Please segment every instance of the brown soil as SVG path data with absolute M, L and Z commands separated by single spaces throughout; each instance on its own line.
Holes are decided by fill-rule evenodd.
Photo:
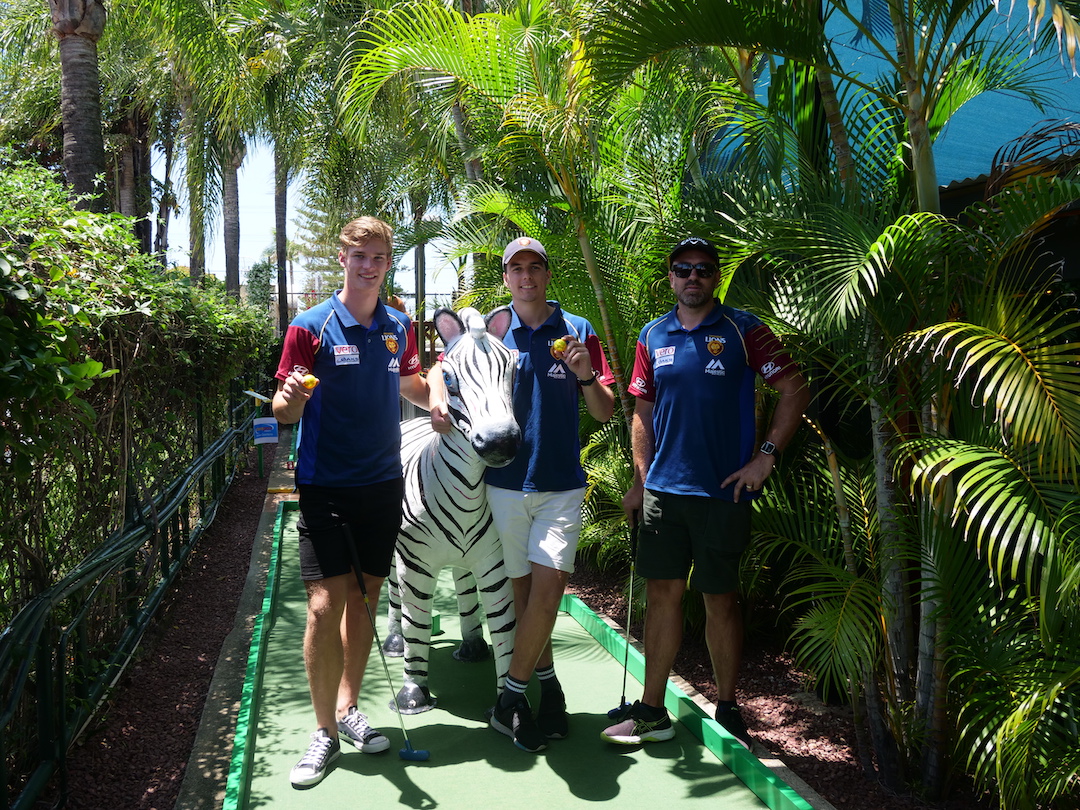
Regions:
M 253 450 L 246 467 L 237 477 L 213 524 L 204 535 L 153 633 L 147 635 L 143 656 L 128 669 L 105 714 L 69 755 L 67 807 L 77 810 L 171 810 L 175 805 L 221 645 L 233 624 L 266 491 L 266 478 L 259 478 Z M 933 806 L 910 796 L 892 796 L 860 769 L 853 752 L 854 734 L 849 710 L 824 704 L 806 690 L 804 678 L 783 648 L 783 631 L 748 633 L 738 697 L 752 735 L 839 810 L 984 810 L 989 806 L 960 796 Z M 621 623 L 626 613 L 620 577 L 581 570 L 571 579 L 571 587 L 589 606 Z M 710 700 L 716 700 L 704 644 L 687 639 L 674 669 Z M 267 444 L 264 465 L 269 470 L 274 447 Z M 641 627 L 631 626 L 632 635 L 641 637 Z

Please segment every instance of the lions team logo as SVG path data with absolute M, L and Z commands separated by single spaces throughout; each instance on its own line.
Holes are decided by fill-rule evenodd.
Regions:
M 709 352 L 714 356 L 718 356 L 723 352 L 726 341 L 724 337 L 711 335 L 706 337 L 706 346 Z
M 390 353 L 396 355 L 398 351 L 399 345 L 398 341 L 395 335 L 388 333 L 383 333 L 382 337 L 384 341 L 384 344 Z

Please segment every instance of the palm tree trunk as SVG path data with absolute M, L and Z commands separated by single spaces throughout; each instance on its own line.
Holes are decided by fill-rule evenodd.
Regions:
M 106 166 L 101 120 L 100 89 L 97 43 L 103 32 L 106 20 L 104 5 L 100 0 L 50 0 L 53 30 L 58 39 L 61 65 L 61 109 L 64 135 L 63 158 L 66 179 L 77 200 L 76 207 L 102 212 L 108 208 L 108 199 L 97 186 L 97 178 L 105 174 Z
M 838 175 L 845 189 L 854 190 L 857 177 L 849 138 L 844 124 L 841 110 L 831 72 L 821 67 L 816 67 L 815 74 L 826 118 L 837 166 Z
M 238 300 L 240 293 L 239 253 L 240 235 L 240 224 L 238 182 L 238 172 L 245 156 L 244 144 L 240 142 L 226 157 L 223 168 L 222 206 L 224 222 L 223 226 L 225 253 L 225 285 L 227 293 Z
M 130 121 L 126 121 L 122 127 L 123 131 L 120 147 L 117 151 L 116 190 L 115 210 L 119 213 L 131 217 L 139 216 L 136 210 L 136 173 L 134 149 L 134 138 L 132 134 Z
M 288 171 L 280 149 L 275 146 L 275 237 L 278 295 L 278 322 L 280 335 L 284 335 L 287 330 L 289 322 L 289 312 L 287 266 L 287 244 L 286 231 Z
M 918 211 L 940 213 L 940 201 L 934 156 L 926 118 L 927 114 L 921 81 L 912 62 L 912 50 L 911 33 L 904 13 L 899 7 L 897 0 L 889 0 L 889 6 L 897 47 L 897 61 L 900 67 L 900 77 L 905 89 L 905 110 L 911 154 L 912 167 Z
M 417 236 L 417 242 L 414 253 L 415 280 L 416 300 L 414 317 L 417 333 L 417 341 L 420 358 L 421 368 L 426 368 L 430 366 L 432 361 L 427 352 L 427 332 L 425 315 L 426 305 L 426 242 L 420 238 L 422 221 L 427 207 L 420 200 L 413 200 L 411 205 L 413 214 L 414 232 Z
M 189 158 L 186 175 L 189 205 L 189 275 L 193 283 L 201 283 L 205 270 L 205 238 L 206 178 L 204 174 L 196 170 Z
M 613 328 L 602 281 L 585 225 L 583 217 L 575 212 L 574 219 L 579 244 L 600 313 L 612 371 L 615 377 L 616 388 L 627 426 L 631 426 L 634 409 L 633 397 L 628 393 L 619 348 Z
M 116 211 L 133 218 L 133 230 L 141 252 L 149 256 L 152 248 L 150 170 L 150 124 L 144 106 L 129 98 L 124 105 L 126 112 L 121 125 L 122 138 L 119 150 L 116 186 L 117 199 Z
M 175 198 L 172 191 L 172 171 L 175 152 L 175 130 L 172 126 L 168 126 L 167 131 L 161 139 L 161 147 L 164 153 L 165 160 L 156 220 L 156 229 L 153 242 L 153 254 L 157 257 L 163 268 L 167 265 L 167 253 L 170 217 L 175 203 Z
M 469 147 L 469 141 L 465 119 L 464 111 L 459 102 L 454 102 L 452 109 L 452 115 L 455 133 L 463 157 L 466 180 L 471 183 L 478 182 L 483 179 L 483 166 L 479 159 L 466 157 Z
M 916 716 L 922 723 L 924 738 L 922 753 L 922 779 L 928 798 L 935 801 L 940 799 L 945 787 L 946 774 L 944 768 L 947 746 L 947 674 L 945 670 L 946 650 L 940 595 L 945 586 L 937 564 L 942 544 L 953 541 L 947 517 L 952 513 L 953 489 L 951 483 L 931 502 L 924 502 L 923 509 L 929 528 L 923 534 L 931 539 L 932 545 L 924 548 L 919 586 L 920 632 L 916 686 Z M 921 428 L 924 435 L 947 436 L 951 409 L 948 388 L 942 384 L 936 384 L 937 393 L 923 409 Z M 930 361 L 923 363 L 921 379 L 929 384 L 936 379 Z
M 891 466 L 892 431 L 879 397 L 875 392 L 869 399 L 876 484 L 876 494 L 879 530 L 879 566 L 884 601 L 882 607 L 885 627 L 886 669 L 889 703 L 893 706 L 906 704 L 911 698 L 909 675 L 910 626 L 905 619 L 907 603 L 903 570 L 907 556 L 904 552 L 900 528 L 896 519 L 896 485 Z M 896 790 L 903 784 L 903 772 L 896 736 L 891 733 L 887 738 L 875 742 L 882 781 Z M 883 361 L 878 330 L 869 324 L 867 330 L 869 367 L 875 375 L 875 390 L 880 389 L 884 382 Z M 868 701 L 878 697 L 871 694 L 868 684 Z
M 872 740 L 881 738 L 885 726 L 878 702 L 866 702 L 864 715 L 864 696 L 869 694 L 869 690 L 876 687 L 876 680 L 872 668 L 864 666 L 861 673 L 862 686 L 852 678 L 849 698 L 853 713 L 857 757 L 864 772 L 869 776 L 875 773 Z M 835 450 L 828 435 L 812 420 L 806 419 L 821 441 L 830 472 L 837 512 L 837 519 L 843 548 L 846 571 L 854 575 L 857 571 L 857 562 L 851 532 L 850 510 L 844 489 Z M 867 740 L 864 719 L 872 728 L 871 739 Z

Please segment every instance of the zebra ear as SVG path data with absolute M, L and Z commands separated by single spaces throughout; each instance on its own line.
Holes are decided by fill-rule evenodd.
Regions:
M 504 306 L 496 309 L 489 313 L 485 318 L 488 332 L 494 335 L 501 340 L 504 338 L 509 329 L 512 318 L 512 313 L 509 306 Z
M 446 349 L 463 334 L 465 330 L 464 324 L 455 312 L 449 308 L 441 307 L 434 313 L 433 320 L 436 329 Z

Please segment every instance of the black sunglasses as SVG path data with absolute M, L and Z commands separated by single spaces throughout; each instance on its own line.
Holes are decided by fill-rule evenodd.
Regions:
M 692 271 L 697 271 L 698 278 L 705 279 L 711 278 L 717 271 L 717 265 L 712 263 L 701 263 L 697 264 L 681 263 L 673 263 L 671 269 L 675 276 L 681 279 L 689 278 Z

